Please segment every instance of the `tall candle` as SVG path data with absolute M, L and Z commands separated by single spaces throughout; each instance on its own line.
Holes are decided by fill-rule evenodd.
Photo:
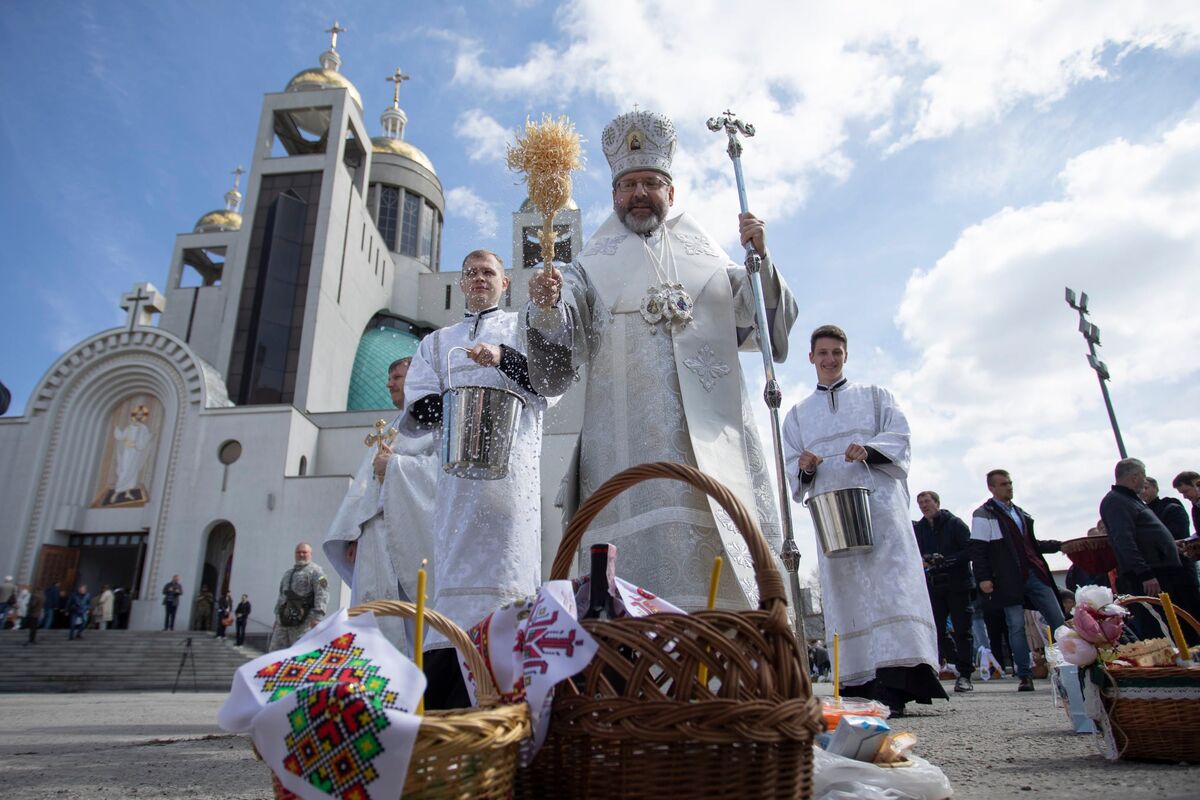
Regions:
M 1048 625 L 1046 626 L 1047 644 L 1051 648 L 1054 644 L 1051 626 Z
M 1178 621 L 1173 604 L 1168 593 L 1162 592 L 1159 596 L 1167 620 L 1168 626 L 1176 645 L 1180 658 L 1186 661 L 1191 659 L 1191 654 Z
M 426 596 L 426 571 L 427 559 L 422 559 L 422 566 L 418 571 L 414 647 L 415 662 L 418 669 L 423 670 L 423 654 L 424 624 Z M 419 701 L 416 713 L 422 716 L 424 711 L 424 697 Z
M 833 638 L 832 670 L 833 674 L 833 688 L 835 701 L 840 701 L 840 674 L 839 651 L 839 634 L 835 632 Z
M 710 585 L 707 600 L 707 609 L 712 610 L 715 606 L 716 597 L 723 560 L 721 556 L 715 556 L 710 578 Z M 708 682 L 708 671 L 706 665 L 701 664 L 698 671 L 699 682 L 702 686 L 706 686 Z

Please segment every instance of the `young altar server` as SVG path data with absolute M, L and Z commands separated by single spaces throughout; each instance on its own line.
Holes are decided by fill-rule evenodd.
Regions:
M 929 704 L 933 698 L 948 699 L 937 677 L 937 640 L 919 552 L 908 515 L 909 493 L 906 480 L 910 459 L 910 435 L 907 420 L 890 393 L 881 387 L 850 383 L 842 374 L 848 351 L 846 333 L 836 326 L 824 325 L 812 332 L 809 358 L 818 376 L 816 391 L 791 409 L 785 420 L 782 433 L 788 477 L 795 501 L 802 501 L 805 495 L 852 487 L 868 487 L 874 548 L 833 557 L 818 553 L 827 634 L 839 634 L 842 694 L 874 698 L 890 707 L 893 715 L 902 714 L 907 701 Z
M 531 388 L 515 313 L 500 310 L 498 303 L 509 283 L 500 258 L 487 250 L 475 250 L 464 259 L 460 286 L 467 298 L 467 314 L 463 321 L 431 333 L 421 343 L 406 380 L 405 428 L 440 426 L 443 394 L 452 385 L 502 388 L 515 392 L 525 401 L 510 450 L 507 477 L 495 480 L 460 478 L 445 472 L 439 474 L 433 513 L 434 542 L 432 607 L 467 630 L 504 603 L 533 594 L 540 584 L 541 548 L 540 463 L 543 413 L 548 403 Z M 430 682 L 426 695 L 426 708 L 450 708 L 470 705 L 455 652 L 446 639 L 430 629 L 425 639 L 425 670 Z M 467 348 L 467 354 L 450 349 L 455 347 Z

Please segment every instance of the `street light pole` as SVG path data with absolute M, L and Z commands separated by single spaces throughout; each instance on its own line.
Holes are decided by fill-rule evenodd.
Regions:
M 1106 383 L 1111 378 L 1106 364 L 1098 358 L 1096 348 L 1100 343 L 1099 327 L 1087 320 L 1088 308 L 1088 294 L 1082 291 L 1077 298 L 1076 293 L 1069 286 L 1065 291 L 1065 300 L 1070 307 L 1079 313 L 1079 330 L 1089 347 L 1088 364 L 1096 372 L 1110 422 L 1116 441 L 1120 457 L 1125 460 L 1128 456 L 1120 431 Z

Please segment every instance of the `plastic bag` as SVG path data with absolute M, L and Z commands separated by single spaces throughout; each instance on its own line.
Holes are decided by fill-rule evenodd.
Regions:
M 813 748 L 814 781 L 814 800 L 944 800 L 953 796 L 952 786 L 942 770 L 924 759 L 913 755 L 908 756 L 911 766 L 887 768 L 835 755 L 819 748 Z
M 890 718 L 890 709 L 885 705 L 876 701 L 861 698 L 849 697 L 835 699 L 831 697 L 821 697 L 823 716 L 827 731 L 833 732 L 837 727 L 841 717 L 848 715 L 865 716 L 874 716 L 886 719 Z

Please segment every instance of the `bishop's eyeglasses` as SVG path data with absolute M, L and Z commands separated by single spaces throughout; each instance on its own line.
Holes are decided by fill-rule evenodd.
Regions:
M 618 180 L 615 184 L 616 190 L 622 193 L 633 193 L 639 185 L 647 192 L 653 192 L 664 188 L 671 185 L 669 182 L 657 177 L 646 177 L 635 179 L 626 178 Z

